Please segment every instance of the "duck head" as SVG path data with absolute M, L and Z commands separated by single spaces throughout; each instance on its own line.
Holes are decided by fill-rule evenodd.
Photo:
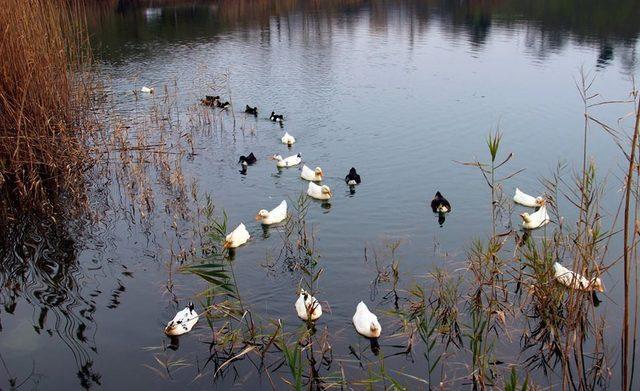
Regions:
M 323 174 L 323 172 L 321 168 L 320 167 L 316 167 L 314 170 L 314 173 L 321 178 L 322 178 Z
M 601 292 L 601 293 L 605 291 L 605 288 L 600 278 L 598 277 L 592 280 L 592 286 L 596 291 Z
M 232 244 L 233 244 L 232 240 L 228 239 L 226 239 L 224 245 L 223 244 L 223 249 L 228 249 L 232 248 Z
M 283 160 L 283 157 L 280 155 L 273 155 L 270 159 L 272 160 L 279 161 Z
M 326 194 L 330 196 L 332 196 L 332 193 L 329 187 L 325 185 L 324 184 L 321 188 L 321 192 L 322 194 Z
M 259 211 L 255 218 L 257 220 L 255 221 L 260 221 L 268 217 L 269 213 L 267 210 L 263 209 Z
M 531 220 L 529 213 L 525 212 L 521 214 L 520 213 L 520 217 L 524 220 L 523 221 L 528 223 L 532 221 Z
M 353 167 L 352 167 L 349 172 L 349 176 L 351 177 L 357 175 L 356 169 Z
M 241 155 L 239 159 L 238 163 L 242 163 L 244 165 L 246 163 L 247 157 L 245 155 Z
M 378 322 L 374 320 L 372 320 L 370 326 L 370 331 L 373 338 L 377 338 L 380 336 L 381 332 L 381 328 Z
M 177 329 L 181 323 L 181 321 L 180 320 L 176 321 L 173 320 L 169 322 L 164 331 L 166 335 L 170 336 L 174 336 L 177 335 Z

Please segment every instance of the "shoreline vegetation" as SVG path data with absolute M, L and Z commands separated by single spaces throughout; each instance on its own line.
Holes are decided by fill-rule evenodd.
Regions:
M 0 136 L 3 140 L 0 144 L 0 203 L 5 220 L 13 217 L 11 212 L 39 211 L 47 214 L 58 208 L 53 206 L 62 199 L 75 203 L 85 203 L 85 173 L 92 163 L 88 138 L 91 130 L 90 112 L 92 80 L 88 71 L 91 57 L 84 14 L 80 2 L 32 0 L 6 0 L 0 8 L 0 23 L 3 27 L 0 49 Z
M 595 77 L 584 70 L 576 84 L 584 103 L 583 156 L 578 173 L 568 176 L 564 165 L 543 181 L 553 223 L 539 230 L 523 233 L 512 221 L 513 211 L 504 184 L 520 175 L 499 131 L 491 132 L 487 140 L 487 160 L 461 163 L 478 171 L 487 184 L 487 200 L 491 218 L 488 237 L 478 239 L 465 252 L 460 270 L 435 269 L 409 286 L 402 283 L 401 241 L 365 247 L 365 262 L 376 269 L 371 291 L 380 292 L 385 303 L 384 328 L 391 331 L 382 346 L 349 346 L 349 357 L 335 353 L 331 329 L 317 329 L 311 321 L 297 328 L 278 319 L 263 319 L 243 301 L 233 264 L 234 252 L 221 247 L 228 228 L 226 214 L 218 210 L 210 196 L 199 191 L 197 179 L 184 178 L 182 161 L 198 157 L 197 134 L 228 131 L 218 113 L 195 103 L 187 112 L 188 125 L 176 136 L 167 123 L 176 109 L 179 94 L 174 84 L 157 88 L 147 121 L 132 128 L 125 118 L 110 118 L 101 124 L 94 106 L 96 100 L 87 27 L 82 2 L 7 0 L 0 10 L 0 25 L 7 26 L 0 47 L 2 78 L 0 82 L 1 207 L 6 221 L 18 221 L 20 213 L 35 212 L 52 217 L 57 227 L 84 214 L 92 215 L 89 189 L 96 170 L 116 184 L 134 221 L 146 226 L 157 209 L 170 210 L 173 221 L 165 227 L 177 240 L 168 244 L 166 293 L 175 296 L 177 276 L 199 279 L 206 288 L 193 295 L 204 326 L 194 333 L 209 344 L 207 364 L 199 367 L 193 381 L 206 377 L 211 382 L 229 373 L 247 357 L 260 363 L 255 375 L 266 377 L 274 389 L 284 384 L 296 389 L 367 388 L 411 389 L 407 382 L 428 389 L 458 388 L 520 390 L 549 388 L 541 379 L 557 379 L 563 389 L 607 389 L 615 375 L 623 389 L 637 389 L 639 378 L 635 377 L 638 322 L 638 255 L 640 184 L 639 152 L 640 98 L 635 86 L 627 100 L 603 102 L 591 88 Z M 309 200 L 303 195 L 292 204 L 293 212 L 281 231 L 282 250 L 266 264 L 279 264 L 300 277 L 296 290 L 303 289 L 319 299 L 324 309 L 331 306 L 322 300 L 321 289 L 324 268 L 313 230 L 305 221 Z M 624 277 L 624 319 L 608 319 L 596 310 L 600 300 L 593 294 L 566 289 L 554 280 L 553 264 L 557 261 L 588 278 L 607 276 L 609 270 L 622 268 Z M 618 187 L 624 191 L 610 226 L 604 226 L 602 200 L 605 189 L 589 151 L 589 133 L 604 130 L 619 147 L 628 167 Z M 170 381 L 174 372 L 191 363 L 173 360 L 171 345 L 149 349 L 154 359 L 146 368 Z M 634 110 L 613 127 L 590 114 L 593 107 L 620 104 L 622 112 Z M 400 354 L 423 366 L 409 372 L 385 365 L 385 358 Z M 87 360 L 79 369 L 85 386 L 100 382 Z M 578 221 L 566 222 L 558 206 L 561 198 L 577 210 Z M 230 91 L 227 74 L 215 81 L 213 89 Z M 606 328 L 619 329 L 620 342 L 604 340 Z M 514 347 L 518 354 L 509 363 L 500 348 Z M 234 117 L 233 129 L 250 132 L 252 128 Z M 610 254 L 613 241 L 621 242 L 622 254 Z M 154 190 L 158 183 L 170 195 L 163 197 Z M 353 367 L 368 375 L 364 378 L 353 374 Z M 1 281 L 5 287 L 25 281 Z

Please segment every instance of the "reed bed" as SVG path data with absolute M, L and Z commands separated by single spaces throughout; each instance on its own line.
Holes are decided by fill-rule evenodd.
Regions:
M 47 209 L 58 200 L 63 197 L 82 202 L 84 198 L 84 173 L 91 162 L 90 154 L 85 141 L 88 123 L 90 99 L 90 82 L 86 67 L 89 63 L 90 55 L 82 10 L 78 3 L 63 1 L 32 0 L 6 0 L 0 8 L 0 24 L 2 28 L 0 43 L 0 147 L 0 199 L 3 211 L 16 208 L 20 210 Z

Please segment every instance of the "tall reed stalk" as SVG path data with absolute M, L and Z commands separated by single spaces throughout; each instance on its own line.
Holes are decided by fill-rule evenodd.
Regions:
M 633 181 L 633 171 L 636 164 L 635 159 L 638 142 L 638 136 L 640 132 L 640 100 L 636 110 L 634 130 L 630 148 L 628 172 L 626 178 L 624 218 L 623 256 L 624 264 L 624 312 L 622 328 L 622 353 L 623 357 L 622 380 L 622 385 L 623 389 L 630 389 L 628 361 L 629 355 L 629 299 L 630 291 L 629 287 L 630 277 L 630 256 L 631 249 L 629 243 L 629 223 L 631 212 L 631 188 Z

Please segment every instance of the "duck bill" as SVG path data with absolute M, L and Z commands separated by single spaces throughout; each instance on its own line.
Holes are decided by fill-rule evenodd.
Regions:
M 164 333 L 168 336 L 174 336 L 174 328 L 172 327 L 167 326 L 164 330 Z
M 258 213 L 255 217 L 256 222 L 257 221 L 260 221 L 264 218 L 259 214 Z
M 231 248 L 232 243 L 228 241 L 226 241 L 223 246 L 223 249 L 227 249 Z

